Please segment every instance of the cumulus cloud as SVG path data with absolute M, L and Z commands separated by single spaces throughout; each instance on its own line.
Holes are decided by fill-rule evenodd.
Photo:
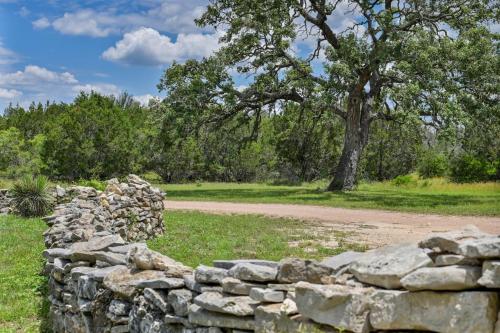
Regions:
M 0 85 L 4 85 L 6 84 L 16 86 L 37 86 L 46 83 L 50 83 L 74 84 L 78 82 L 72 73 L 66 72 L 62 72 L 62 73 L 51 71 L 45 68 L 34 65 L 29 65 L 24 68 L 24 70 L 11 73 L 0 74 Z
M 12 99 L 18 97 L 22 95 L 22 92 L 19 91 L 14 89 L 8 89 L 0 88 L 0 99 Z
M 162 35 L 155 29 L 142 27 L 132 32 L 125 34 L 121 40 L 117 42 L 115 46 L 107 49 L 102 55 L 103 59 L 128 64 L 153 66 L 171 63 L 175 60 L 180 61 L 190 58 L 201 58 L 209 55 L 219 48 L 218 40 L 221 34 L 179 34 L 174 43 L 168 36 Z
M 149 105 L 150 100 L 158 101 L 159 99 L 159 97 L 158 96 L 154 96 L 150 94 L 147 94 L 143 95 L 134 96 L 132 97 L 142 105 L 145 106 Z
M 123 33 L 127 31 L 135 30 L 142 26 L 147 26 L 159 31 L 167 31 L 173 33 L 189 33 L 201 30 L 194 23 L 195 18 L 199 17 L 205 10 L 206 3 L 202 0 L 195 1 L 185 1 L 179 2 L 173 1 L 157 3 L 153 2 L 153 5 L 142 4 L 147 9 L 130 12 L 120 12 L 121 8 L 110 5 L 106 8 L 99 10 L 87 8 L 73 10 L 65 13 L 51 22 L 45 18 L 33 22 L 34 27 L 40 29 L 51 27 L 63 34 L 72 35 L 83 35 L 95 37 L 106 37 L 110 35 Z
M 48 28 L 51 24 L 49 20 L 45 17 L 43 17 L 39 19 L 32 22 L 33 27 L 36 29 L 43 29 Z
M 104 95 L 115 95 L 115 96 L 119 95 L 121 91 L 117 86 L 113 84 L 103 83 L 97 83 L 95 84 L 85 84 L 81 85 L 81 84 L 73 86 L 72 89 L 73 92 L 78 93 L 82 92 L 89 93 L 93 91 Z

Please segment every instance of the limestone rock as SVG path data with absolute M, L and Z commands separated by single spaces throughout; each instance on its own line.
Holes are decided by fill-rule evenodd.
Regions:
M 201 265 L 196 268 L 194 272 L 194 277 L 197 283 L 220 284 L 225 277 L 227 277 L 228 271 L 225 269 Z
M 185 289 L 176 289 L 178 290 L 173 290 L 168 293 L 167 300 L 172 307 L 174 311 L 177 316 L 187 316 L 189 307 L 192 303 L 193 295 L 192 291 Z
M 108 235 L 110 236 L 98 237 L 94 237 L 90 239 L 86 242 L 78 242 L 73 244 L 70 248 L 73 252 L 91 252 L 102 251 L 112 246 L 122 245 L 126 242 L 118 235 Z
M 370 314 L 370 322 L 375 329 L 382 330 L 421 330 L 448 333 L 460 333 L 493 332 L 498 310 L 498 295 L 494 292 L 472 291 L 447 293 L 427 291 L 418 292 L 396 291 L 380 291 L 373 293 L 373 301 Z
M 368 317 L 370 309 L 372 288 L 351 288 L 339 285 L 322 285 L 312 284 L 305 282 L 299 282 L 296 286 L 296 295 L 295 300 L 299 313 L 309 318 L 318 323 L 330 325 L 338 329 L 342 329 L 358 333 L 369 332 L 369 324 Z
M 476 266 L 444 266 L 442 267 L 425 267 L 416 270 L 401 279 L 401 283 L 405 289 L 412 291 L 423 290 L 464 290 L 479 287 L 478 280 L 481 276 L 481 268 Z
M 301 281 L 307 281 L 307 266 L 306 261 L 301 259 L 295 258 L 288 258 L 282 260 L 279 262 L 277 280 L 281 283 L 293 283 Z
M 145 246 L 133 246 L 128 254 L 128 259 L 129 267 L 144 270 L 160 270 L 165 272 L 168 277 L 176 277 L 181 278 L 185 275 L 190 273 L 192 269 L 168 257 L 149 249 Z
M 163 291 L 154 290 L 150 288 L 146 288 L 143 292 L 144 298 L 164 313 L 166 313 L 168 309 L 168 306 L 166 300 L 166 295 Z
M 254 314 L 254 311 L 259 302 L 256 301 L 247 296 L 228 296 L 226 297 L 219 293 L 210 292 L 206 292 L 201 294 L 194 298 L 194 304 L 195 304 L 207 310 L 212 311 L 239 316 L 249 316 Z
M 331 268 L 334 273 L 347 266 L 357 259 L 361 258 L 365 254 L 362 252 L 351 251 L 347 251 L 338 255 L 326 258 L 321 261 L 320 264 Z
M 223 291 L 227 293 L 239 295 L 249 295 L 252 288 L 258 288 L 264 286 L 265 288 L 265 285 L 253 283 L 245 282 L 231 277 L 227 277 L 223 279 L 222 279 L 221 283 Z
M 252 288 L 250 292 L 250 297 L 254 300 L 259 302 L 270 303 L 279 303 L 284 301 L 285 295 L 283 291 L 278 291 L 270 289 L 256 288 Z
M 430 266 L 433 264 L 432 260 L 428 257 L 424 250 L 417 247 L 411 244 L 404 244 L 400 245 L 388 246 L 365 253 L 362 257 L 353 262 L 349 267 L 349 271 L 360 281 L 365 283 L 382 287 L 389 289 L 394 289 L 401 288 L 401 284 L 400 279 L 410 273 L 420 268 Z
M 458 253 L 466 257 L 471 258 L 495 259 L 500 259 L 500 237 L 485 237 L 483 238 L 475 239 L 466 241 L 461 243 L 458 250 Z
M 266 266 L 258 265 L 247 263 L 240 263 L 232 267 L 229 271 L 229 275 L 233 277 L 241 280 L 250 281 L 260 282 L 275 281 L 277 276 L 278 271 L 277 268 L 274 268 Z
M 136 285 L 140 288 L 165 289 L 175 289 L 182 288 L 184 285 L 184 280 L 179 278 L 159 277 L 161 278 L 151 279 L 141 282 Z
M 480 261 L 476 259 L 472 258 L 467 258 L 461 255 L 451 254 L 443 254 L 437 256 L 434 261 L 436 266 L 444 266 L 459 265 L 474 266 L 478 266 L 480 265 Z
M 208 311 L 195 304 L 192 304 L 189 309 L 189 321 L 193 324 L 204 326 L 208 326 L 221 327 L 245 330 L 249 330 L 251 331 L 255 329 L 255 320 L 251 317 L 239 317 L 221 313 L 213 312 Z
M 435 248 L 439 249 L 442 252 L 447 252 L 456 254 L 460 254 L 459 249 L 460 244 L 466 241 L 480 239 L 491 235 L 484 233 L 477 228 L 473 225 L 469 225 L 460 230 L 456 230 L 442 233 L 438 233 L 432 234 L 418 244 L 422 248 L 434 249 Z
M 265 260 L 253 259 L 239 259 L 235 260 L 217 260 L 213 261 L 213 266 L 219 268 L 227 269 L 228 270 L 235 266 L 236 265 L 242 263 L 248 263 L 258 265 L 265 266 L 273 268 L 277 268 L 278 267 L 278 263 L 274 261 Z
M 482 275 L 478 282 L 481 285 L 488 288 L 500 288 L 500 260 L 496 260 L 494 261 L 484 261 L 482 268 Z

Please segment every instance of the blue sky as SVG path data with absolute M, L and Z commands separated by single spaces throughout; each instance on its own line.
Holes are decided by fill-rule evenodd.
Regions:
M 156 87 L 162 73 L 174 60 L 182 61 L 188 58 L 200 58 L 213 52 L 218 46 L 218 33 L 211 30 L 198 28 L 192 20 L 202 13 L 208 0 L 148 0 L 134 1 L 112 0 L 85 0 L 81 1 L 55 0 L 42 1 L 0 0 L 0 113 L 10 102 L 27 106 L 32 101 L 70 101 L 81 90 L 94 90 L 107 94 L 115 94 L 126 90 L 142 101 L 152 95 L 158 95 Z

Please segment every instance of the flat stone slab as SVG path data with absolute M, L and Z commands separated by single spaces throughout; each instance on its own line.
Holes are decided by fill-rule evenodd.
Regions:
M 222 294 L 213 292 L 205 292 L 194 298 L 194 304 L 195 304 L 207 310 L 238 316 L 250 316 L 254 314 L 255 309 L 260 303 L 247 296 L 223 296 Z
M 401 279 L 401 283 L 405 289 L 412 291 L 425 290 L 447 290 L 451 291 L 460 290 L 464 290 L 479 287 L 478 281 L 481 276 L 481 267 L 475 266 L 444 266 L 442 267 L 425 267 L 416 270 Z
M 265 260 L 251 259 L 239 259 L 237 260 L 217 260 L 213 261 L 213 266 L 219 268 L 228 269 L 228 270 L 235 266 L 236 265 L 242 263 L 249 263 L 257 265 L 266 266 L 274 268 L 278 267 L 278 263 L 274 261 Z
M 176 289 L 178 290 L 173 290 L 168 293 L 167 300 L 172 307 L 174 311 L 177 316 L 187 316 L 188 314 L 189 307 L 192 303 L 193 296 L 193 292 L 187 289 Z
M 253 331 L 255 328 L 255 322 L 253 317 L 240 317 L 221 313 L 213 312 L 208 311 L 195 304 L 192 304 L 189 309 L 189 321 L 193 324 L 210 327 L 220 327 L 237 329 Z
M 242 280 L 246 281 L 261 282 L 275 281 L 277 276 L 278 272 L 277 268 L 268 267 L 268 266 L 257 265 L 249 263 L 240 263 L 232 267 L 229 271 L 229 276 Z
M 250 290 L 253 288 L 265 287 L 266 285 L 254 283 L 245 282 L 235 278 L 229 277 L 225 277 L 222 281 L 221 285 L 224 292 L 232 294 L 241 295 L 248 295 L 250 294 Z
M 438 249 L 442 252 L 447 252 L 456 254 L 460 254 L 459 247 L 462 243 L 466 241 L 480 239 L 486 237 L 491 237 L 492 235 L 483 232 L 473 225 L 469 225 L 460 230 L 456 230 L 442 233 L 438 233 L 432 234 L 425 239 L 420 242 L 419 245 L 422 248 L 434 249 Z
M 496 260 L 494 261 L 484 261 L 482 268 L 482 275 L 478 282 L 481 285 L 488 288 L 500 288 L 500 260 Z
M 216 284 L 220 284 L 224 278 L 228 276 L 228 270 L 220 268 L 215 267 L 211 267 L 203 265 L 201 265 L 196 268 L 194 272 L 194 277 L 197 283 Z
M 184 287 L 184 279 L 176 278 L 162 277 L 160 278 L 152 279 L 140 282 L 136 285 L 140 288 L 164 289 L 176 289 Z
M 486 238 L 481 238 L 467 241 L 460 244 L 458 251 L 458 253 L 466 257 L 471 258 L 494 259 L 500 259 L 500 237 L 484 237 Z
M 338 255 L 326 258 L 321 261 L 320 264 L 331 268 L 334 273 L 349 265 L 355 260 L 360 258 L 365 254 L 362 252 L 351 251 L 347 251 Z
M 372 295 L 373 301 L 370 314 L 370 323 L 377 330 L 421 330 L 446 333 L 470 333 L 483 332 L 488 333 L 493 332 L 498 311 L 498 296 L 497 292 L 479 291 L 453 292 L 438 292 L 426 291 L 418 292 L 379 290 Z
M 374 288 L 354 288 L 338 285 L 321 285 L 304 282 L 300 282 L 296 284 L 295 300 L 299 313 L 304 316 L 309 318 L 318 323 L 330 325 L 336 328 L 359 333 L 364 333 L 369 331 L 369 324 L 368 317 L 370 309 L 371 300 L 370 296 Z
M 474 258 L 467 258 L 461 255 L 453 254 L 443 254 L 437 256 L 434 261 L 436 266 L 446 266 L 457 265 L 476 266 L 480 266 L 481 264 L 479 260 Z
M 283 302 L 285 298 L 285 294 L 283 291 L 279 291 L 270 289 L 258 288 L 252 288 L 250 292 L 250 297 L 254 300 L 258 302 L 269 303 L 279 303 Z
M 433 262 L 424 250 L 412 244 L 403 244 L 399 245 L 388 246 L 368 252 L 349 265 L 349 271 L 360 281 L 369 284 L 382 287 L 388 289 L 398 289 L 403 287 L 399 279 L 420 268 L 433 265 Z

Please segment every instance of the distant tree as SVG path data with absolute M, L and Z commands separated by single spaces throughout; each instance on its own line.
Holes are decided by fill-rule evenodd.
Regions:
M 364 149 L 369 141 L 369 128 L 374 121 L 413 117 L 433 126 L 442 127 L 459 124 L 478 110 L 498 99 L 498 91 L 490 88 L 498 87 L 499 61 L 496 35 L 491 34 L 485 26 L 498 20 L 498 2 L 483 0 L 416 0 L 402 1 L 380 0 L 213 0 L 197 23 L 225 30 L 220 51 L 210 58 L 173 65 L 167 70 L 159 85 L 160 89 L 167 92 L 167 103 L 177 112 L 184 115 L 185 122 L 195 127 L 198 122 L 217 123 L 229 119 L 254 120 L 257 128 L 262 114 L 286 103 L 295 103 L 316 114 L 327 113 L 340 117 L 344 123 L 343 149 L 328 190 L 349 190 L 354 187 L 359 164 Z M 241 75 L 252 75 L 253 81 L 244 89 L 238 89 L 230 73 L 235 70 Z M 336 28 L 339 18 L 346 14 L 352 16 L 352 23 L 340 31 Z M 305 51 L 299 43 L 313 45 L 311 51 Z

